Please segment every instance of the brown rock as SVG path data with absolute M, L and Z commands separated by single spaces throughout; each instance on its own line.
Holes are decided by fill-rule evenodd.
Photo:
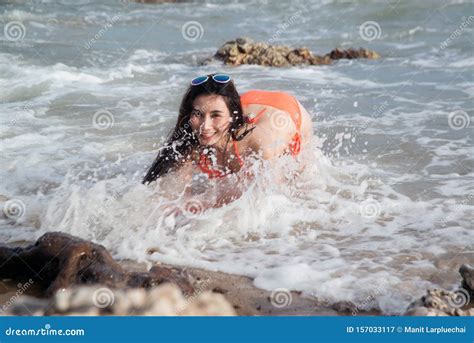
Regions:
M 293 49 L 286 46 L 272 45 L 260 42 L 255 42 L 248 38 L 238 38 L 234 41 L 229 41 L 219 48 L 214 57 L 224 62 L 225 64 L 237 66 L 243 64 L 253 64 L 265 66 L 282 67 L 286 67 L 294 65 L 321 65 L 330 64 L 332 60 L 344 58 L 350 59 L 357 58 L 366 58 L 373 59 L 381 57 L 375 52 L 361 48 L 358 50 L 353 49 L 343 50 L 337 49 L 326 55 L 322 56 L 314 55 L 308 48 L 304 47 Z
M 114 260 L 106 249 L 102 246 L 67 234 L 56 232 L 50 232 L 39 238 L 35 244 L 24 248 L 11 248 L 0 245 L 0 278 L 7 278 L 22 281 L 32 279 L 34 283 L 42 288 L 46 295 L 51 295 L 60 289 L 82 284 L 101 284 L 111 288 L 140 287 L 148 288 L 166 282 L 176 283 L 185 293 L 190 294 L 194 291 L 185 272 L 172 268 L 163 268 L 156 266 L 148 272 L 128 272 Z
M 332 51 L 328 54 L 326 56 L 333 60 L 342 59 L 352 59 L 359 58 L 376 59 L 380 58 L 380 55 L 374 51 L 369 50 L 361 48 L 357 50 L 351 48 L 351 49 L 344 50 L 336 49 Z
M 460 267 L 459 271 L 463 279 L 462 284 L 463 287 L 471 293 L 471 296 L 474 292 L 474 267 L 468 264 L 464 264 Z M 472 301 L 474 301 L 474 300 L 473 296 L 471 300 Z

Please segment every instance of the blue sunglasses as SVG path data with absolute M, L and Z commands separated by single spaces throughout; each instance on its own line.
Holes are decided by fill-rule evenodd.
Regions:
M 213 76 L 212 74 L 212 79 L 216 82 L 224 84 L 224 83 L 228 83 L 231 79 L 232 78 L 228 75 L 224 74 L 214 74 Z M 205 75 L 206 76 L 200 76 L 195 78 L 191 81 L 191 85 L 194 86 L 200 85 L 208 81 L 209 80 L 209 76 Z

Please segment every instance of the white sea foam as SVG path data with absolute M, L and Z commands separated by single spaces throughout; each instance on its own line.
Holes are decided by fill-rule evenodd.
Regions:
M 230 5 L 233 16 L 215 18 L 214 9 L 228 6 L 214 3 L 203 6 L 190 3 L 142 8 L 134 2 L 116 26 L 86 53 L 82 45 L 98 32 L 83 23 L 101 25 L 122 7 L 95 10 L 91 4 L 76 7 L 73 15 L 60 12 L 39 13 L 23 9 L 7 10 L 5 19 L 23 21 L 27 28 L 24 42 L 11 43 L 0 55 L 0 99 L 2 184 L 0 195 L 25 203 L 25 215 L 17 220 L 0 217 L 0 241 L 32 241 L 46 231 L 61 230 L 105 245 L 115 257 L 143 261 L 159 261 L 252 276 L 257 287 L 295 289 L 331 301 L 350 300 L 360 305 L 370 294 L 376 300 L 368 306 L 390 313 L 402 313 L 410 301 L 434 286 L 450 287 L 458 282 L 457 258 L 472 259 L 472 155 L 472 84 L 467 78 L 473 59 L 458 49 L 466 35 L 460 36 L 455 47 L 435 52 L 425 50 L 433 35 L 437 44 L 446 38 L 438 27 L 432 28 L 413 20 L 397 30 L 399 18 L 380 18 L 385 38 L 361 46 L 376 49 L 383 57 L 377 61 L 357 60 L 336 62 L 330 66 L 309 66 L 275 69 L 258 66 L 227 67 L 217 63 L 199 67 L 197 56 L 210 55 L 218 46 L 236 35 L 221 23 L 234 20 L 230 28 L 242 23 L 242 34 L 255 33 L 263 41 L 290 11 L 283 3 L 273 5 L 264 32 L 252 20 L 240 15 L 241 4 Z M 255 180 L 232 188 L 243 196 L 226 207 L 208 210 L 196 215 L 185 209 L 200 204 L 186 202 L 179 190 L 183 186 L 173 174 L 148 188 L 140 184 L 141 178 L 176 119 L 180 98 L 192 77 L 216 71 L 230 73 L 240 91 L 252 89 L 283 90 L 295 95 L 313 115 L 315 134 L 308 165 L 299 178 L 287 184 L 274 184 L 275 174 L 263 166 Z M 293 44 L 303 37 L 319 53 L 337 46 L 341 37 L 357 44 L 356 36 L 342 25 L 329 31 L 303 13 L 300 23 L 283 32 L 281 38 Z M 202 40 L 192 44 L 181 37 L 181 26 L 187 13 L 202 23 L 205 31 Z M 115 120 L 113 126 L 101 131 L 92 125 L 95 112 L 108 110 Z M 463 128 L 450 127 L 449 114 L 461 110 L 470 115 L 471 125 Z M 333 2 L 306 4 L 308 10 L 334 16 Z M 295 167 L 293 158 L 282 158 L 274 168 L 290 173 Z M 193 200 L 204 202 L 217 195 L 211 186 Z M 358 27 L 370 13 L 358 17 L 347 27 Z M 161 25 L 157 17 L 167 10 L 167 25 Z M 148 34 L 142 42 L 127 31 Z M 63 32 L 73 31 L 76 39 L 69 42 Z M 315 43 L 309 38 L 314 30 L 322 37 Z M 53 48 L 59 56 L 45 54 Z M 43 54 L 39 60 L 31 48 Z M 107 46 L 113 40 L 120 45 Z M 218 24 L 219 30 L 208 29 Z
M 423 292 L 416 285 L 430 285 L 418 275 L 405 275 L 403 262 L 393 262 L 401 256 L 423 253 L 423 246 L 436 246 L 438 250 L 444 247 L 437 237 L 429 234 L 433 222 L 442 219 L 443 211 L 430 203 L 414 202 L 377 180 L 370 180 L 370 172 L 361 165 L 347 166 L 345 173 L 334 167 L 319 152 L 312 156 L 313 162 L 291 186 L 274 185 L 271 171 L 264 172 L 253 182 L 249 184 L 240 199 L 223 208 L 212 209 L 194 216 L 182 209 L 185 201 L 176 189 L 179 184 L 171 177 L 152 187 L 140 185 L 126 176 L 116 176 L 103 181 L 79 183 L 73 178 L 66 179 L 53 194 L 41 199 L 41 209 L 35 214 L 42 228 L 35 235 L 54 229 L 94 240 L 108 247 L 116 257 L 147 261 L 157 261 L 212 269 L 254 277 L 256 286 L 268 289 L 282 287 L 304 291 L 330 301 L 343 300 L 360 301 L 383 285 L 391 294 L 378 294 L 379 304 L 389 313 L 400 313 L 407 304 L 406 284 L 413 285 L 409 300 Z M 292 159 L 285 159 L 278 165 L 291 172 Z M 462 222 L 466 205 L 450 219 Z M 192 201 L 212 198 L 216 193 L 210 188 L 203 196 Z M 107 149 L 100 152 L 82 150 L 81 155 L 103 155 Z M 459 242 L 448 235 L 444 244 L 448 246 Z M 467 234 L 466 228 L 458 227 L 457 237 Z M 433 268 L 420 265 L 417 269 L 429 272 Z M 149 249 L 157 250 L 152 256 L 145 253 Z M 359 170 L 358 175 L 352 175 L 352 170 Z M 400 301 L 390 303 L 394 296 Z M 419 213 L 425 213 L 424 218 L 419 218 Z

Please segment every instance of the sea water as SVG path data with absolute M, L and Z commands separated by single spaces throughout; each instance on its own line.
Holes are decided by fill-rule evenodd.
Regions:
M 362 308 L 377 308 L 388 314 L 402 313 L 408 304 L 432 287 L 457 288 L 459 263 L 474 261 L 473 206 L 474 197 L 473 102 L 473 49 L 474 7 L 470 1 L 348 3 L 336 1 L 307 2 L 303 1 L 213 1 L 155 5 L 118 1 L 63 1 L 7 1 L 0 4 L 3 35 L 0 40 L 1 191 L 7 215 L 0 220 L 0 240 L 7 243 L 33 241 L 47 231 L 62 231 L 103 244 L 116 258 L 190 266 L 250 276 L 258 288 L 298 290 L 330 302 L 351 301 Z M 255 163 L 256 178 L 236 185 L 233 177 L 220 184 L 208 183 L 195 198 L 184 198 L 174 174 L 146 187 L 140 181 L 175 122 L 181 97 L 193 77 L 213 72 L 230 73 L 240 93 L 252 89 L 281 90 L 296 96 L 312 116 L 315 137 L 301 158 L 307 165 L 297 178 L 292 177 L 302 161 L 283 156 L 273 168 Z M 255 66 L 229 67 L 218 62 L 202 65 L 223 43 L 241 36 L 294 47 L 305 46 L 321 56 L 334 48 L 364 47 L 379 52 L 380 60 L 339 60 L 330 65 L 274 68 Z M 205 210 L 205 203 L 216 197 L 218 187 L 236 187 L 243 195 L 227 206 Z M 277 172 L 287 175 L 287 182 L 277 183 Z

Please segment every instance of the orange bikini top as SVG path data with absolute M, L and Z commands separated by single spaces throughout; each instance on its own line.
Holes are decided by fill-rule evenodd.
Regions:
M 210 160 L 205 154 L 201 153 L 200 155 L 199 162 L 199 166 L 202 172 L 208 174 L 209 178 L 220 178 L 225 176 L 230 173 L 227 173 L 217 169 L 211 169 L 212 162 Z M 241 167 L 245 166 L 244 165 L 244 162 L 240 155 L 235 139 L 233 142 L 234 151 Z

